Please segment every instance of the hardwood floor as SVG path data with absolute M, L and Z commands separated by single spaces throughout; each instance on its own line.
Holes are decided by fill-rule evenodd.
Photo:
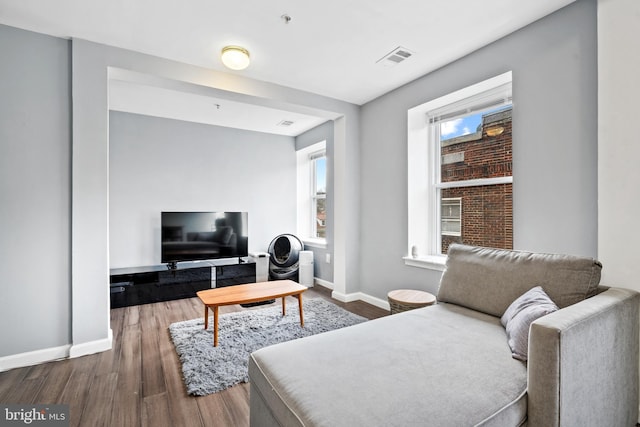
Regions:
M 16 369 L 0 373 L 0 402 L 27 404 L 70 404 L 70 426 L 230 426 L 249 426 L 249 384 L 241 384 L 221 392 L 202 397 L 187 396 L 181 376 L 181 366 L 168 332 L 168 326 L 173 322 L 196 318 L 203 315 L 203 307 L 197 297 L 166 302 L 121 308 L 111 310 L 111 326 L 113 333 L 113 349 L 103 353 Z M 350 311 L 370 319 L 388 315 L 387 311 L 360 301 L 345 304 L 331 299 L 330 290 L 317 286 L 305 292 L 305 297 L 320 297 L 328 299 Z M 239 306 L 220 307 L 220 314 L 245 309 Z

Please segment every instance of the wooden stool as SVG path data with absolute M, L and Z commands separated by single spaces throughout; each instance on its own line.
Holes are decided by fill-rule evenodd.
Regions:
M 432 294 L 424 291 L 414 290 L 400 289 L 391 291 L 388 294 L 388 299 L 390 306 L 390 313 L 393 314 L 435 304 L 437 298 Z

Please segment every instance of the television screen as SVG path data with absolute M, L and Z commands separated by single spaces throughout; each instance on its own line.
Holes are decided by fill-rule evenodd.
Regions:
M 248 256 L 248 212 L 161 212 L 161 262 L 166 263 L 223 258 Z

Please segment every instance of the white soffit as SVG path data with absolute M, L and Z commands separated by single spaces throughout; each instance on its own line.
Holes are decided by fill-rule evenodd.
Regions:
M 220 98 L 157 87 L 121 80 L 109 80 L 109 109 L 111 110 L 213 125 L 287 136 L 296 136 L 327 121 L 326 118 Z

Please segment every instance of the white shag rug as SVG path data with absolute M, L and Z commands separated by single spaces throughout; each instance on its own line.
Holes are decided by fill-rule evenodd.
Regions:
M 213 347 L 213 316 L 209 321 L 209 328 L 205 331 L 203 318 L 174 323 L 169 326 L 170 334 L 182 364 L 183 378 L 189 395 L 202 396 L 218 392 L 242 382 L 248 382 L 248 360 L 251 352 L 270 345 L 361 323 L 368 319 L 349 312 L 334 304 L 321 298 L 303 299 L 304 327 L 300 327 L 298 303 L 287 301 L 285 316 L 283 318 L 280 298 L 276 305 L 265 308 L 223 314 L 219 315 L 219 324 L 218 347 Z

